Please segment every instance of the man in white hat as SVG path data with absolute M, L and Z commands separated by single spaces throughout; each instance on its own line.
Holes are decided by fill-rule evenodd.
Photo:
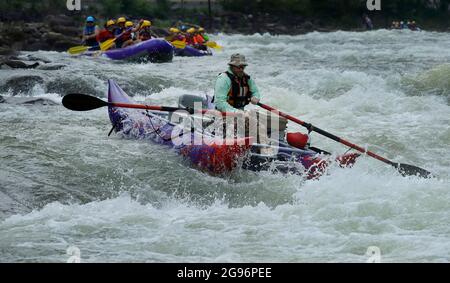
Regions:
M 229 63 L 228 62 L 229 68 L 226 72 L 220 74 L 216 80 L 214 97 L 214 101 L 217 110 L 224 112 L 235 112 L 242 111 L 249 103 L 256 104 L 259 102 L 261 96 L 255 83 L 251 77 L 244 72 L 244 70 L 247 65 L 245 56 L 240 54 L 233 54 Z
M 256 105 L 260 100 L 261 96 L 257 87 L 254 81 L 244 70 L 247 65 L 245 56 L 240 54 L 232 54 L 229 64 L 229 69 L 225 72 L 220 74 L 216 80 L 214 97 L 214 101 L 216 109 L 222 112 L 227 112 L 242 113 L 245 118 L 245 128 L 246 136 L 251 135 L 249 132 L 256 133 L 256 129 L 250 130 L 251 125 L 259 127 L 258 131 L 259 133 L 258 138 L 260 143 L 269 145 L 270 142 L 267 136 L 267 125 L 261 121 L 257 117 L 256 111 L 244 111 L 245 106 L 251 103 Z M 274 150 L 270 147 L 265 147 L 260 150 L 262 154 L 270 155 L 274 154 Z

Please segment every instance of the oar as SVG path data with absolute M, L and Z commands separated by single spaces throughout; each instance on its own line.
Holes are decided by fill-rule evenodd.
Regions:
M 180 49 L 184 49 L 186 46 L 187 45 L 186 42 L 178 40 L 170 42 L 175 48 Z
M 100 49 L 101 51 L 105 51 L 111 48 L 117 39 L 121 37 L 126 33 L 132 30 L 132 28 L 129 28 L 123 32 L 119 35 L 112 39 L 109 39 L 101 43 L 100 44 Z
M 214 111 L 205 109 L 201 110 L 195 112 L 193 108 L 186 108 L 163 106 L 158 106 L 139 104 L 116 103 L 108 102 L 104 101 L 96 97 L 88 95 L 82 94 L 74 93 L 65 95 L 62 100 L 62 104 L 68 109 L 75 111 L 88 111 L 107 106 L 116 107 L 126 108 L 141 109 L 157 111 L 165 111 L 169 112 L 182 111 L 186 111 L 191 114 L 198 113 L 213 113 Z M 241 115 L 237 113 L 225 112 L 217 112 L 224 116 L 238 116 Z
M 91 46 L 76 46 L 71 48 L 66 51 L 70 54 L 74 55 L 77 54 L 87 51 L 90 47 Z
M 109 39 L 101 43 L 100 44 L 100 49 L 101 51 L 105 51 L 111 48 L 115 42 L 118 37 L 119 39 L 119 36 L 115 37 L 117 38 Z
M 73 55 L 74 55 L 88 51 L 95 51 L 99 49 L 99 48 L 98 44 L 97 46 L 76 46 L 69 49 L 68 52 L 69 53 Z
M 217 49 L 221 49 L 224 48 L 216 43 L 217 42 L 212 41 L 208 41 L 207 43 L 206 41 L 206 46 L 207 46 L 211 48 Z
M 352 148 L 366 154 L 370 156 L 394 167 L 404 176 L 412 175 L 427 178 L 432 177 L 432 174 L 428 171 L 424 169 L 412 165 L 404 164 L 393 162 L 376 154 L 361 147 L 332 134 L 325 131 L 301 120 L 289 115 L 282 112 L 274 108 L 264 104 L 258 103 L 257 105 L 280 116 L 292 121 L 303 126 L 309 130 L 314 131 L 329 138 Z

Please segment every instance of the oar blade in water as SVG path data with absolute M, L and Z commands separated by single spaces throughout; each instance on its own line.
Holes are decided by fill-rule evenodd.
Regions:
M 416 166 L 405 164 L 397 163 L 399 164 L 395 164 L 395 166 L 398 170 L 403 176 L 418 176 L 424 178 L 432 178 L 433 176 L 434 175 L 430 172 L 424 169 L 420 168 Z
M 102 100 L 92 96 L 82 94 L 72 93 L 74 94 L 69 94 L 63 97 L 62 103 L 64 107 L 71 110 L 78 111 L 87 111 L 99 108 L 108 105 L 108 103 Z

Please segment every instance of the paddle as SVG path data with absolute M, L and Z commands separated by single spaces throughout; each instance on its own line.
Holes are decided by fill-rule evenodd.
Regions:
M 206 41 L 206 46 L 207 46 L 211 48 L 217 49 L 221 49 L 224 48 L 216 43 L 217 42 L 212 41 L 208 41 L 207 43 Z
M 195 113 L 194 109 L 190 108 L 171 107 L 165 106 L 156 106 L 140 104 L 114 103 L 104 101 L 96 97 L 88 95 L 82 94 L 74 93 L 65 95 L 62 100 L 62 104 L 68 109 L 75 111 L 88 111 L 107 106 L 116 107 L 126 108 L 141 109 L 159 111 L 175 112 L 176 111 L 188 111 L 191 115 Z M 219 112 L 223 116 L 238 116 L 238 113 L 223 112 Z M 197 113 L 210 113 L 215 112 L 211 110 L 205 109 L 197 111 Z
M 71 48 L 66 51 L 70 54 L 74 55 L 77 54 L 87 51 L 90 47 L 91 46 L 76 46 Z
M 101 43 L 100 44 L 100 50 L 102 51 L 106 51 L 112 47 L 117 39 L 118 39 L 128 32 L 132 30 L 132 28 L 129 28 L 123 32 L 119 35 L 112 39 L 109 39 Z
M 88 51 L 95 51 L 99 49 L 99 46 L 76 46 L 71 48 L 67 51 L 72 55 L 74 55 Z
M 267 105 L 259 103 L 257 105 L 280 116 L 292 121 L 305 127 L 310 131 L 314 131 L 331 139 L 338 142 L 357 150 L 370 156 L 394 167 L 404 176 L 412 175 L 421 177 L 426 178 L 432 177 L 432 174 L 426 170 L 412 165 L 404 164 L 393 162 L 376 154 L 361 147 L 334 135 L 301 120 L 289 115 L 279 111 L 276 109 Z
M 180 49 L 184 49 L 186 46 L 187 45 L 186 42 L 177 40 L 170 42 L 175 48 Z

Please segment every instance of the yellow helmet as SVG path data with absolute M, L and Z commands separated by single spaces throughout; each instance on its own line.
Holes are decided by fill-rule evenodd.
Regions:
M 205 32 L 205 29 L 202 27 L 201 26 L 198 30 L 198 32 Z
M 193 28 L 188 29 L 187 32 L 190 33 L 195 33 L 196 31 L 196 29 L 192 27 Z
M 111 26 L 115 24 L 115 21 L 113 20 L 108 20 L 106 24 L 106 28 L 107 27 Z
M 117 23 L 119 24 L 120 23 L 125 23 L 126 22 L 126 18 L 125 17 L 121 17 L 117 19 Z
M 151 21 L 147 20 L 144 20 L 141 25 L 141 28 L 148 27 L 152 26 L 151 25 Z
M 178 33 L 181 31 L 177 28 L 173 27 L 168 30 L 172 33 Z
M 125 27 L 129 28 L 127 27 L 133 27 L 134 26 L 133 22 L 129 21 L 128 20 L 125 24 Z

